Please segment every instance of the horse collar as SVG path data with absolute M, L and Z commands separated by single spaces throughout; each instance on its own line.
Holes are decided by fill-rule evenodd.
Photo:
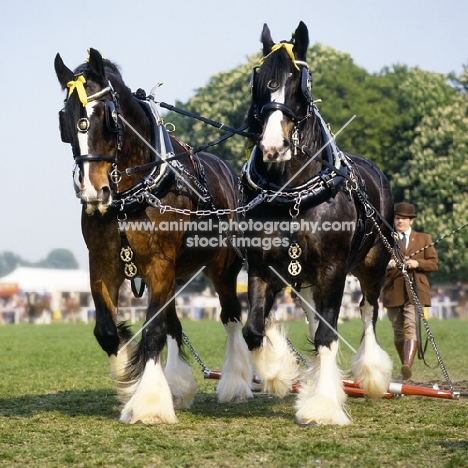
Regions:
M 264 202 L 276 207 L 287 209 L 293 208 L 299 199 L 300 206 L 305 207 L 319 204 L 336 194 L 347 174 L 348 169 L 346 163 L 339 171 L 334 165 L 324 161 L 328 165 L 324 169 L 305 183 L 301 185 L 289 188 L 284 188 L 280 185 L 269 181 L 257 171 L 255 161 L 257 157 L 257 147 L 255 146 L 249 159 L 244 166 L 242 171 L 241 178 L 245 190 L 251 197 L 262 194 Z
M 154 164 L 150 173 L 124 192 L 115 192 L 113 198 L 111 208 L 121 213 L 123 212 L 128 213 L 142 208 L 147 204 L 145 194 L 150 192 L 154 195 L 159 195 L 166 190 L 174 178 L 174 172 L 168 169 L 168 164 L 177 165 L 178 161 L 165 162 L 162 156 L 167 157 L 174 154 L 173 148 L 170 137 L 165 127 L 155 113 L 153 106 L 144 100 L 136 97 L 137 101 L 144 111 L 151 125 L 151 147 L 155 155 L 153 162 L 155 162 L 158 155 L 161 159 L 161 164 Z M 128 168 L 122 172 L 117 172 L 119 182 L 122 175 L 128 175 L 132 174 L 132 168 Z

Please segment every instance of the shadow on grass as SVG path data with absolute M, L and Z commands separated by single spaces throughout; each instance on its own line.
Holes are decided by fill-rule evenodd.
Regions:
M 291 395 L 281 398 L 261 393 L 254 393 L 254 398 L 242 403 L 235 403 L 227 404 L 218 402 L 216 394 L 212 393 L 201 393 L 196 395 L 194 402 L 190 409 L 184 411 L 200 417 L 221 418 L 243 418 L 247 419 L 254 418 L 269 418 L 291 420 L 295 413 L 294 404 L 296 396 Z
M 6 417 L 19 417 L 30 418 L 39 413 L 46 412 L 57 412 L 65 414 L 71 417 L 84 416 L 95 416 L 114 419 L 119 417 L 118 401 L 115 394 L 108 390 L 87 390 L 85 391 L 73 390 L 55 393 L 32 395 L 27 395 L 0 399 L 0 414 Z
M 0 415 L 8 417 L 31 418 L 38 414 L 46 412 L 58 412 L 72 417 L 85 416 L 101 417 L 108 419 L 119 419 L 121 406 L 116 397 L 115 392 L 107 390 L 71 390 L 48 394 L 28 395 L 6 398 L 0 398 Z M 190 409 L 175 411 L 179 413 L 192 414 L 197 417 L 218 418 L 273 418 L 290 420 L 294 413 L 294 396 L 287 396 L 283 399 L 264 394 L 255 394 L 253 399 L 243 403 L 233 404 L 218 403 L 216 393 L 198 393 Z

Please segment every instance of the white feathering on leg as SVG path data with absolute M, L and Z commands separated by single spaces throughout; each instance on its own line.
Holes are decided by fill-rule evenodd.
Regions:
M 135 381 L 130 382 L 126 380 L 126 370 L 131 358 L 137 347 L 134 343 L 131 343 L 116 355 L 109 356 L 110 368 L 110 378 L 115 381 L 117 389 L 117 397 L 123 404 L 127 403 L 137 388 L 139 383 L 139 379 Z
M 191 405 L 198 388 L 189 365 L 180 359 L 179 354 L 179 348 L 176 340 L 168 335 L 167 340 L 168 353 L 166 367 L 165 365 L 164 373 L 171 391 L 175 408 L 180 409 L 188 409 Z
M 168 384 L 163 372 L 160 360 L 156 362 L 151 358 L 146 364 L 145 368 L 137 389 L 122 411 L 120 421 L 127 423 L 160 424 L 162 423 L 173 424 L 177 422 L 177 418 L 175 414 L 171 392 Z
M 342 382 L 342 373 L 338 367 L 336 362 L 336 358 L 338 349 L 338 342 L 336 341 L 331 344 L 331 348 L 324 346 L 319 346 L 318 353 L 311 367 L 308 371 L 306 380 L 302 385 L 296 403 L 296 420 L 300 425 L 315 424 L 346 425 L 351 422 L 345 411 L 345 407 L 346 395 L 343 389 Z
M 299 367 L 296 359 L 286 339 L 286 334 L 283 328 L 278 324 L 272 324 L 265 332 L 265 337 L 263 341 L 263 345 L 258 349 L 252 351 L 252 357 L 256 374 L 259 376 L 262 382 L 264 391 L 282 397 L 290 393 L 294 382 L 299 378 Z
M 367 395 L 373 398 L 380 398 L 387 389 L 388 385 L 391 380 L 393 365 L 391 360 L 387 353 L 381 348 L 376 339 L 372 322 L 372 306 L 365 300 L 362 310 L 362 320 L 364 324 L 364 336 L 357 354 L 352 359 L 352 368 L 354 376 L 365 390 Z
M 221 379 L 217 387 L 218 401 L 224 403 L 237 402 L 235 403 L 243 402 L 253 397 L 251 386 L 253 372 L 247 345 L 241 334 L 241 323 L 237 321 L 233 322 L 228 322 L 225 326 L 227 337 L 227 346 L 225 362 L 222 370 Z

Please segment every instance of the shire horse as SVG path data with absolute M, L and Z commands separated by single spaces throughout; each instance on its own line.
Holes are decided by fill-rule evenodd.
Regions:
M 270 312 L 276 295 L 288 284 L 299 294 L 307 317 L 314 350 L 313 361 L 301 383 L 296 405 L 296 422 L 301 425 L 330 424 L 342 425 L 350 423 L 342 382 L 342 374 L 337 365 L 338 339 L 337 325 L 347 273 L 351 272 L 359 279 L 363 295 L 360 305 L 364 331 L 360 347 L 352 362 L 353 373 L 369 396 L 376 397 L 384 393 L 391 378 L 392 362 L 379 345 L 375 335 L 379 295 L 390 253 L 385 247 L 378 230 L 392 246 L 390 231 L 393 214 L 393 196 L 388 180 L 374 164 L 361 156 L 341 153 L 314 104 L 311 89 L 311 76 L 306 59 L 309 39 L 307 26 L 300 21 L 291 42 L 274 43 L 266 23 L 262 31 L 263 57 L 260 65 L 253 70 L 251 82 L 252 99 L 248 117 L 249 131 L 260 135 L 243 169 L 242 180 L 245 201 L 256 207 L 246 215 L 257 222 L 288 221 L 289 230 L 278 229 L 260 233 L 264 237 L 270 236 L 270 242 L 260 244 L 271 248 L 248 248 L 248 290 L 250 309 L 243 333 L 252 355 L 254 370 L 263 382 L 264 390 L 279 395 L 286 395 L 299 374 L 297 360 L 283 332 L 271 319 Z
M 236 293 L 236 278 L 243 262 L 229 242 L 213 243 L 213 237 L 208 239 L 212 248 L 188 248 L 199 224 L 210 219 L 216 222 L 225 216 L 229 219 L 234 215 L 237 202 L 237 177 L 224 161 L 209 153 L 196 153 L 169 134 L 157 112 L 156 104 L 140 90 L 134 94 L 125 84 L 117 65 L 103 58 L 98 51 L 90 48 L 88 61 L 72 71 L 66 66 L 58 53 L 55 59 L 55 71 L 62 88 L 68 91 L 64 107 L 60 112 L 60 126 L 62 141 L 71 144 L 75 162 L 74 180 L 76 192 L 82 203 L 82 231 L 89 253 L 90 284 L 96 310 L 95 337 L 110 359 L 111 375 L 116 382 L 118 397 L 122 402 L 121 422 L 154 424 L 178 422 L 174 409 L 191 407 L 197 386 L 189 365 L 184 358 L 182 327 L 177 315 L 174 299 L 177 281 L 185 280 L 205 266 L 204 272 L 212 281 L 221 303 L 221 319 L 227 333 L 227 355 L 217 390 L 219 402 L 237 402 L 252 397 L 249 353 L 241 332 L 241 309 Z M 125 278 L 141 278 L 148 289 L 148 307 L 140 341 L 135 345 L 129 327 L 117 321 L 119 289 Z M 139 222 L 142 229 L 122 229 L 123 221 L 136 227 Z M 164 367 L 161 354 L 166 343 L 168 352 Z M 211 215 L 225 209 L 225 214 Z

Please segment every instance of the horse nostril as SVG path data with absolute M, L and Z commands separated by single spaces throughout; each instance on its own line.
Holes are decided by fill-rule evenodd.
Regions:
M 111 194 L 110 187 L 108 186 L 103 186 L 99 191 L 98 198 L 99 198 L 101 203 L 103 204 L 107 204 L 109 202 Z

